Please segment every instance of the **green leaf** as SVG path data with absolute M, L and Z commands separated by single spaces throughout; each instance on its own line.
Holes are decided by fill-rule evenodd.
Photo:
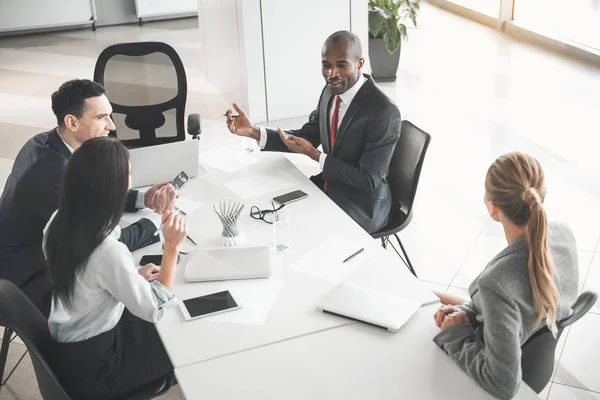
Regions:
M 417 26 L 416 15 L 416 14 L 413 10 L 410 14 L 410 17 L 412 22 L 415 27 Z
M 380 34 L 382 28 L 385 21 L 378 12 L 374 12 L 373 11 L 369 12 L 369 32 L 372 36 L 372 37 L 376 38 L 381 35 Z
M 392 54 L 399 50 L 401 40 L 401 36 L 399 31 L 395 23 L 391 30 L 389 24 L 387 24 L 386 30 L 383 36 L 385 46 L 389 53 Z
M 417 0 L 417 2 L 412 3 L 413 8 L 416 10 L 420 10 L 420 4 Z
M 401 38 L 402 37 L 406 42 L 408 38 L 407 32 L 407 29 L 405 25 L 403 24 L 399 24 L 398 26 L 398 30 L 400 34 Z

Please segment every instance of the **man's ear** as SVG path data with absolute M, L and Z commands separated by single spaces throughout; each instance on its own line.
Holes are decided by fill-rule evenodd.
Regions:
M 75 116 L 71 114 L 67 114 L 64 118 L 64 123 L 67 128 L 72 131 L 77 131 L 79 126 L 78 121 L 78 120 Z
M 358 61 L 358 67 L 359 71 L 363 67 L 365 62 L 364 58 L 360 58 Z

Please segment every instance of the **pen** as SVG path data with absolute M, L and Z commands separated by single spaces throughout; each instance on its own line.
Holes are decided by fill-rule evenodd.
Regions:
M 155 236 L 159 234 L 163 229 L 164 228 L 164 224 L 161 223 L 161 226 L 154 232 L 153 236 Z M 176 211 L 175 215 L 179 215 L 181 210 L 177 208 L 176 207 Z
M 364 251 L 364 248 L 362 248 L 356 252 L 345 259 L 342 263 L 345 263 L 350 260 Z
M 234 118 L 238 118 L 240 116 L 238 115 L 233 115 L 230 117 Z M 228 112 L 227 112 L 222 115 L 226 117 L 228 116 Z

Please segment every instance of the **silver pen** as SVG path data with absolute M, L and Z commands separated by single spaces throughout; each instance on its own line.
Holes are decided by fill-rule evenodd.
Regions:
M 153 235 L 155 236 L 159 234 L 163 229 L 165 224 L 161 223 L 161 226 L 155 231 Z M 176 216 L 180 214 L 181 210 L 177 208 L 175 208 L 176 212 L 175 214 Z

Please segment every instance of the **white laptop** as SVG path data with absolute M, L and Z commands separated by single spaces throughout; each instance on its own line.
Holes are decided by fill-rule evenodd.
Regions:
M 191 179 L 199 175 L 199 140 L 187 140 L 178 142 L 139 148 L 129 150 L 131 167 L 132 187 L 134 188 L 152 185 L 157 183 L 168 182 L 172 181 L 183 170 Z
M 211 281 L 241 279 L 261 278 L 270 277 L 272 268 L 271 265 L 271 257 L 272 251 L 271 247 L 249 247 L 247 248 L 229 248 L 199 251 L 192 252 L 188 254 L 185 268 L 184 279 L 187 282 Z
M 384 328 L 390 331 L 397 332 L 405 323 L 421 306 L 421 302 L 371 289 L 367 289 L 352 285 L 346 284 L 341 284 L 334 289 L 318 304 L 317 309 L 322 311 L 364 322 Z

